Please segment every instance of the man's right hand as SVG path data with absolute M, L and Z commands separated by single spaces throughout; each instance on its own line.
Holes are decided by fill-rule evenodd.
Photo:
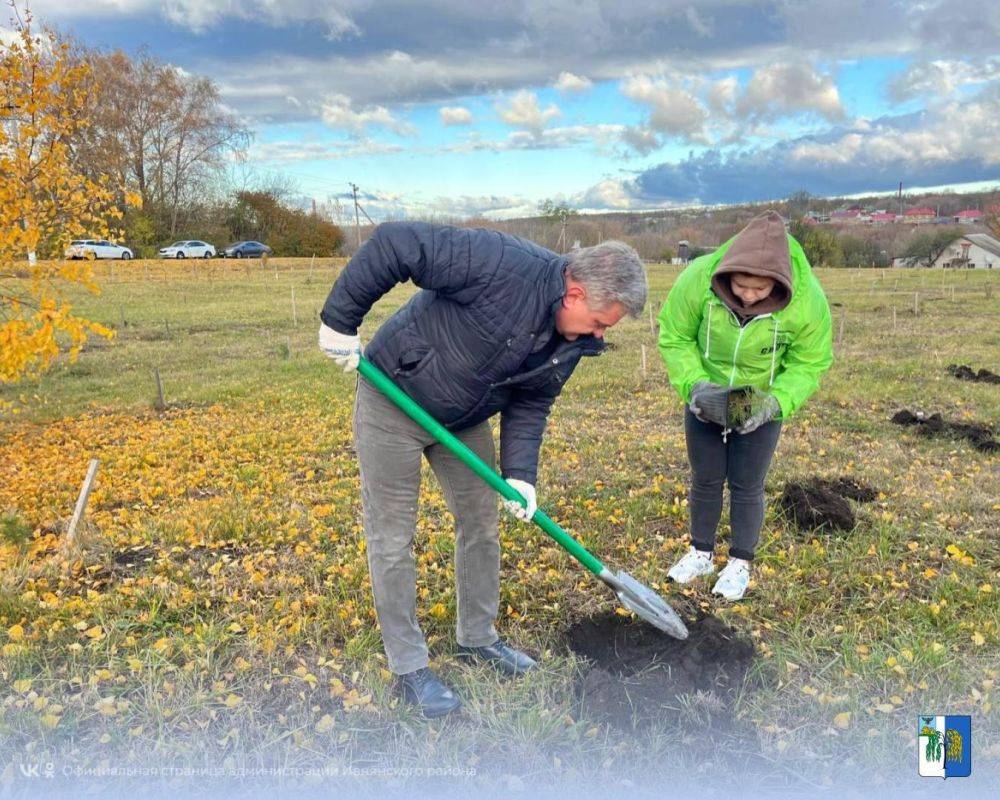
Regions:
M 318 340 L 320 349 L 330 358 L 343 368 L 343 372 L 349 372 L 357 369 L 361 354 L 361 344 L 359 336 L 339 333 L 321 322 Z

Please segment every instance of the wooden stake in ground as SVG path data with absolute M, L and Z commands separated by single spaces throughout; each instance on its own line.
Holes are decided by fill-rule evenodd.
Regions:
M 648 311 L 651 334 L 656 338 L 656 327 L 653 312 L 653 307 L 651 302 L 647 305 Z
M 77 501 L 73 515 L 68 528 L 65 541 L 67 546 L 75 546 L 76 542 L 76 534 L 77 528 L 84 514 L 88 499 L 95 480 L 99 465 L 98 459 L 91 459 L 86 476 Z
M 641 364 L 642 376 L 645 381 L 647 374 L 647 363 L 646 348 L 644 344 L 641 344 Z
M 837 343 L 838 349 L 842 342 L 844 331 L 845 326 L 846 314 L 842 314 L 840 320 L 840 321 L 837 339 Z
M 913 312 L 915 316 L 919 315 L 919 292 L 915 292 L 914 297 Z
M 157 396 L 155 404 L 155 410 L 160 411 L 165 410 L 165 404 L 161 380 L 158 368 L 154 368 L 154 374 Z
M 892 312 L 893 326 L 893 332 L 895 333 L 897 325 L 897 311 L 896 306 L 893 306 Z
M 295 294 L 295 290 L 293 286 L 291 289 L 291 299 L 293 318 L 293 323 L 296 328 L 298 325 L 297 310 Z

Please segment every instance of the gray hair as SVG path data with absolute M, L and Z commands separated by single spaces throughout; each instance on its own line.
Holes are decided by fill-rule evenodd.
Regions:
M 639 317 L 644 307 L 647 296 L 647 280 L 644 266 L 637 252 L 631 247 L 619 241 L 609 240 L 595 246 L 573 250 L 565 255 L 569 275 L 585 287 L 588 297 L 588 304 L 591 308 L 603 310 L 615 302 L 620 302 L 632 317 Z

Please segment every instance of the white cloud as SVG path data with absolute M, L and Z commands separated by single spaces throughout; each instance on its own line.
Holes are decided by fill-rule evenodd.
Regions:
M 537 214 L 537 203 L 521 195 L 469 195 L 465 194 L 441 195 L 426 198 L 417 193 L 388 192 L 377 190 L 366 190 L 361 198 L 364 209 L 376 220 L 407 218 L 444 221 L 469 219 L 477 217 L 499 219 Z M 353 213 L 345 222 L 353 225 Z M 349 194 L 342 197 L 350 203 Z
M 460 106 L 447 106 L 439 109 L 439 113 L 442 124 L 448 126 L 467 125 L 472 122 L 472 115 L 468 108 Z
M 350 0 L 283 0 L 279 2 L 272 0 L 92 0 L 70 3 L 65 0 L 32 0 L 31 7 L 36 14 L 75 18 L 91 15 L 118 16 L 157 14 L 170 23 L 197 33 L 201 33 L 218 26 L 228 19 L 265 23 L 274 26 L 284 26 L 297 23 L 312 22 L 322 25 L 328 38 L 335 39 L 362 32 L 350 15 L 359 4 Z
M 590 89 L 594 83 L 588 78 L 583 76 L 579 76 L 567 71 L 563 71 L 559 75 L 557 80 L 554 85 L 554 88 L 562 92 L 581 92 Z
M 384 106 L 369 106 L 360 110 L 355 110 L 350 98 L 342 94 L 331 94 L 326 97 L 320 111 L 321 120 L 330 127 L 344 129 L 359 133 L 369 126 L 381 126 L 402 135 L 413 133 L 413 127 L 400 121 Z
M 573 195 L 570 200 L 571 204 L 575 207 L 584 210 L 625 210 L 635 207 L 636 200 L 626 187 L 625 183 L 619 179 L 604 179 L 582 192 Z
M 560 109 L 554 104 L 549 104 L 544 110 L 540 107 L 537 95 L 527 90 L 521 90 L 511 98 L 506 106 L 498 106 L 497 110 L 501 120 L 514 127 L 524 129 L 536 138 L 541 137 L 542 132 L 547 123 L 561 114 Z
M 709 90 L 707 99 L 709 107 L 717 114 L 729 114 L 736 97 L 739 86 L 738 80 L 734 75 L 714 81 Z
M 904 100 L 923 95 L 949 97 L 954 94 L 959 87 L 972 84 L 979 84 L 1000 79 L 1000 57 L 992 57 L 979 62 L 945 59 L 920 62 L 912 65 L 901 75 L 892 81 L 889 86 L 890 95 L 897 100 Z
M 708 117 L 707 111 L 693 94 L 675 81 L 640 74 L 631 76 L 624 84 L 621 91 L 627 97 L 648 107 L 649 111 L 648 121 L 645 127 L 651 131 L 692 141 L 706 142 L 705 123 Z
M 20 36 L 18 32 L 14 30 L 1 26 L 0 27 L 0 46 L 9 46 L 17 42 L 20 42 Z
M 537 133 L 529 130 L 519 130 L 511 132 L 505 139 L 499 140 L 483 139 L 477 135 L 472 135 L 465 141 L 445 148 L 445 152 L 470 152 L 487 150 L 497 152 L 516 150 L 560 149 L 588 143 L 593 144 L 600 148 L 608 147 L 620 139 L 625 127 L 617 124 L 595 124 L 547 128 Z
M 711 28 L 698 12 L 694 6 L 688 6 L 685 10 L 685 16 L 693 31 L 702 37 L 707 37 L 711 36 L 712 32 Z
M 504 196 L 492 195 L 475 196 L 467 195 L 437 196 L 433 200 L 412 204 L 410 214 L 436 217 L 440 216 L 467 219 L 473 217 L 483 217 L 491 219 L 500 219 L 537 213 L 537 205 L 521 195 Z
M 916 171 L 936 163 L 978 161 L 989 166 L 1000 166 L 1000 84 L 967 101 L 952 101 L 934 106 L 920 118 L 924 125 L 910 129 L 869 124 L 866 130 L 850 132 L 832 143 L 801 143 L 792 152 L 792 159 L 830 166 L 850 165 L 855 168 L 872 167 L 898 162 L 912 164 Z
M 769 119 L 804 111 L 812 111 L 832 121 L 843 119 L 844 112 L 836 84 L 831 76 L 819 73 L 809 64 L 801 62 L 775 64 L 757 69 L 735 103 L 735 113 L 744 118 Z
M 405 150 L 402 146 L 365 139 L 325 142 L 277 141 L 260 143 L 253 146 L 248 154 L 249 160 L 253 162 L 284 163 L 312 160 L 331 160 L 397 153 Z
M 660 137 L 656 132 L 645 126 L 629 126 L 622 132 L 622 139 L 626 144 L 640 155 L 646 155 L 662 147 L 663 143 Z

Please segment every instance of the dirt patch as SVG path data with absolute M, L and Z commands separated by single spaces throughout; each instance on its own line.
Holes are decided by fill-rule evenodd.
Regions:
M 871 486 L 847 477 L 842 477 L 833 480 L 829 480 L 816 478 L 812 479 L 812 483 L 840 495 L 845 498 L 864 503 L 872 502 L 878 498 L 879 490 Z
M 856 519 L 853 509 L 840 493 L 818 481 L 813 480 L 803 483 L 791 482 L 787 483 L 778 502 L 779 506 L 798 528 L 805 530 L 850 531 L 856 526 Z
M 987 426 L 974 423 L 959 423 L 946 420 L 938 413 L 927 415 L 921 412 L 913 412 L 904 409 L 896 413 L 891 419 L 894 424 L 916 427 L 919 433 L 927 437 L 942 437 L 968 440 L 976 450 L 989 453 L 1000 451 L 1000 443 L 994 438 L 992 430 Z
M 675 721 L 687 717 L 688 721 L 727 729 L 733 727 L 732 704 L 754 656 L 754 646 L 714 616 L 704 616 L 690 623 L 688 640 L 677 640 L 645 624 L 611 612 L 581 621 L 569 630 L 567 638 L 570 649 L 594 664 L 577 684 L 578 694 L 588 714 L 626 730 L 654 722 Z
M 820 529 L 845 531 L 853 529 L 856 523 L 856 517 L 847 499 L 862 503 L 872 502 L 878 497 L 879 489 L 847 477 L 828 479 L 813 477 L 802 483 L 790 482 L 786 485 L 779 500 L 779 506 L 799 529 L 811 531 Z
M 156 550 L 150 546 L 135 546 L 115 553 L 113 557 L 112 573 L 120 577 L 132 575 L 153 563 L 157 555 Z
M 977 371 L 966 365 L 958 365 L 952 364 L 947 367 L 947 371 L 956 378 L 961 380 L 991 384 L 1000 384 L 1000 376 L 983 367 Z

